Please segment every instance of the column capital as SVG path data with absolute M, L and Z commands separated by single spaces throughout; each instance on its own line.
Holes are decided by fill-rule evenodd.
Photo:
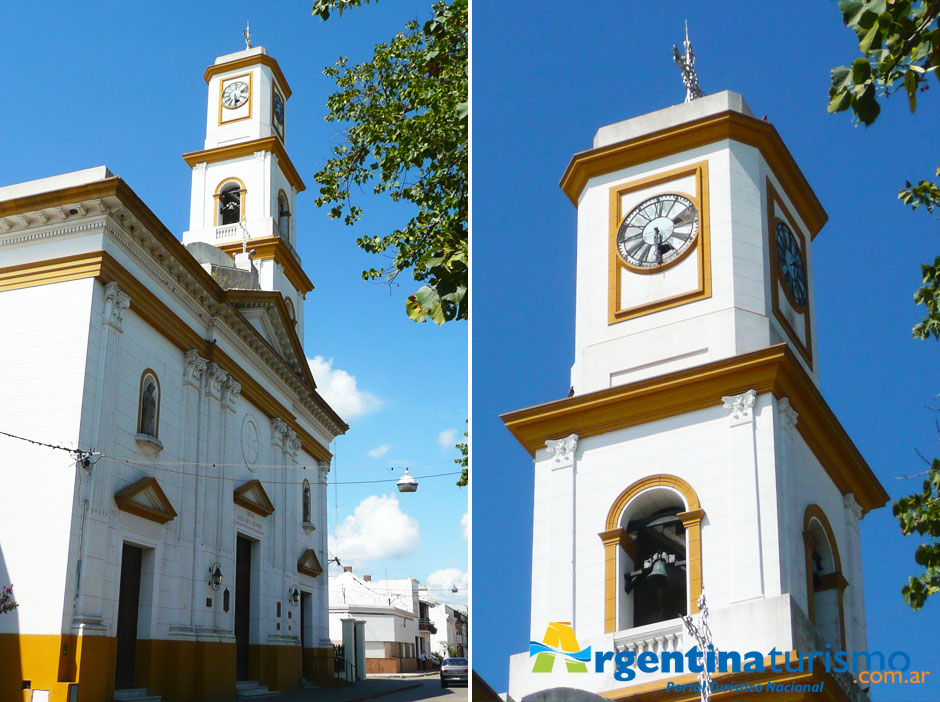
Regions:
M 755 390 L 752 389 L 738 395 L 726 396 L 722 397 L 723 405 L 724 409 L 730 413 L 731 425 L 734 426 L 753 422 L 753 409 L 757 394 Z
M 857 528 L 858 522 L 863 516 L 863 510 L 856 500 L 853 493 L 846 493 L 843 498 L 843 502 L 850 525 Z
M 555 440 L 548 440 L 545 442 L 546 448 L 553 459 L 553 464 L 557 466 L 566 466 L 574 463 L 574 455 L 578 444 L 579 438 L 577 434 L 572 434 L 564 438 Z
M 104 300 L 103 323 L 118 332 L 122 332 L 123 312 L 130 306 L 130 297 L 120 289 L 117 283 L 112 281 L 104 286 Z
M 190 349 L 184 353 L 184 360 L 183 381 L 184 385 L 190 385 L 198 389 L 200 387 L 204 373 L 208 364 L 208 360 L 199 355 L 195 349 Z

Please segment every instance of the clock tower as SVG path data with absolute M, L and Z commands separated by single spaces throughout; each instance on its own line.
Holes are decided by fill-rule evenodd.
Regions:
M 306 187 L 286 152 L 287 104 L 292 92 L 277 61 L 262 47 L 249 47 L 244 50 L 218 57 L 203 75 L 208 87 L 205 142 L 202 150 L 185 154 L 183 158 L 192 169 L 192 182 L 189 230 L 183 233 L 183 244 L 206 244 L 219 249 L 227 256 L 220 259 L 224 264 L 231 257 L 231 266 L 248 271 L 260 289 L 280 292 L 297 325 L 298 335 L 303 338 L 303 299 L 313 286 L 301 267 L 296 248 L 295 199 Z M 207 258 L 203 252 L 196 258 Z
M 820 394 L 813 299 L 812 242 L 828 217 L 778 133 L 769 122 L 754 117 L 741 95 L 728 91 L 700 97 L 696 86 L 686 103 L 600 128 L 590 149 L 572 157 L 560 187 L 578 211 L 575 345 L 570 397 L 503 415 L 507 427 L 534 458 L 534 485 L 531 640 L 544 646 L 534 659 L 527 653 L 511 657 L 509 694 L 515 699 L 553 687 L 584 688 L 617 700 L 641 693 L 652 699 L 671 699 L 666 683 L 695 680 L 695 675 L 634 669 L 635 678 L 615 677 L 613 663 L 596 673 L 593 658 L 584 676 L 557 651 L 583 650 L 663 654 L 687 651 L 695 645 L 680 617 L 697 613 L 705 591 L 715 645 L 721 651 L 865 651 L 866 641 L 858 520 L 870 510 L 883 506 L 889 497 Z M 849 674 L 825 674 L 826 690 L 847 701 L 867 698 Z M 754 675 L 715 673 L 716 682 L 754 681 Z M 819 681 L 821 673 L 785 673 L 793 682 Z

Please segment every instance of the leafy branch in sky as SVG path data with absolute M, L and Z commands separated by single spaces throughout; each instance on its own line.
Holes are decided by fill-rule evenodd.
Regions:
M 938 26 L 940 0 L 848 0 L 839 3 L 845 25 L 857 33 L 860 56 L 850 65 L 832 69 L 828 111 L 834 113 L 851 109 L 856 119 L 867 126 L 874 123 L 881 111 L 879 101 L 902 89 L 907 96 L 910 112 L 916 111 L 918 94 L 928 90 L 930 74 L 940 83 L 940 30 Z M 921 491 L 895 501 L 893 511 L 905 535 L 917 534 L 931 536 L 931 542 L 921 544 L 915 552 L 915 562 L 924 569 L 918 576 L 911 576 L 901 591 L 905 601 L 914 611 L 923 607 L 928 597 L 940 591 L 940 476 L 940 460 L 934 459 Z M 940 256 L 933 263 L 921 265 L 922 285 L 914 295 L 915 303 L 925 305 L 927 316 L 913 328 L 913 336 L 919 339 L 940 338 Z M 930 214 L 940 203 L 940 185 L 928 180 L 920 180 L 917 186 L 908 181 L 898 194 L 899 199 L 914 210 L 922 206 Z
M 389 232 L 359 236 L 357 246 L 372 254 L 393 253 L 390 265 L 363 271 L 363 279 L 392 283 L 402 271 L 410 271 L 415 280 L 424 283 L 406 299 L 406 312 L 415 322 L 430 319 L 438 324 L 469 317 L 468 266 L 468 83 L 467 0 L 433 3 L 432 18 L 422 25 L 412 20 L 388 42 L 376 45 L 372 60 L 352 67 L 344 56 L 323 72 L 335 81 L 338 90 L 328 100 L 327 121 L 343 124 L 344 142 L 332 148 L 332 156 L 315 176 L 321 190 L 316 205 L 329 207 L 330 218 L 342 218 L 346 225 L 356 225 L 363 213 L 355 194 L 369 184 L 373 194 L 386 194 L 394 201 L 411 203 L 417 210 L 405 226 Z M 325 19 L 370 0 L 316 0 L 312 13 Z
M 469 448 L 468 441 L 456 443 L 456 447 L 459 451 L 461 456 L 453 461 L 462 468 L 461 476 L 455 485 L 461 487 L 469 485 Z M 469 432 L 464 432 L 464 438 L 467 439 Z
M 932 542 L 920 544 L 915 553 L 915 562 L 924 568 L 924 572 L 915 577 L 909 577 L 908 584 L 902 587 L 902 595 L 907 603 L 912 609 L 917 610 L 923 607 L 928 597 L 940 591 L 940 529 L 940 459 L 934 459 L 927 478 L 923 484 L 922 492 L 912 494 L 897 501 L 893 507 L 893 513 L 899 520 L 902 532 L 906 535 L 917 534 L 930 537 Z
M 916 109 L 917 93 L 928 89 L 927 79 L 932 72 L 937 79 L 940 66 L 940 35 L 937 24 L 940 0 L 914 2 L 910 0 L 847 0 L 839 4 L 844 24 L 857 32 L 860 55 L 850 66 L 832 68 L 829 109 L 831 113 L 852 109 L 857 119 L 867 125 L 872 124 L 880 112 L 879 97 L 885 98 L 903 87 L 912 113 Z

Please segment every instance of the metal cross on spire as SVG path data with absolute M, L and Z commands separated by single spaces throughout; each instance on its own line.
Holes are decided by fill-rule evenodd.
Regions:
M 251 39 L 250 28 L 250 24 L 246 20 L 246 28 L 242 32 L 245 40 L 246 46 L 246 50 L 252 48 Z
M 679 53 L 678 47 L 674 44 L 673 49 L 674 60 L 679 66 L 682 73 L 682 79 L 686 90 L 685 103 L 705 96 L 699 87 L 697 75 L 693 67 L 695 59 L 688 36 L 688 24 L 686 19 L 685 26 L 685 40 L 683 44 L 685 53 L 684 56 Z

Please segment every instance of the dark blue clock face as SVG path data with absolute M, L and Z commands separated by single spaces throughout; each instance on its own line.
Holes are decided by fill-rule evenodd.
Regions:
M 284 119 L 284 107 L 283 102 L 280 96 L 276 92 L 274 95 L 274 112 L 276 118 L 279 123 L 283 123 Z
M 804 308 L 807 302 L 808 292 L 805 265 L 796 238 L 785 223 L 778 221 L 776 228 L 776 240 L 777 258 L 785 286 L 793 303 L 799 308 Z

